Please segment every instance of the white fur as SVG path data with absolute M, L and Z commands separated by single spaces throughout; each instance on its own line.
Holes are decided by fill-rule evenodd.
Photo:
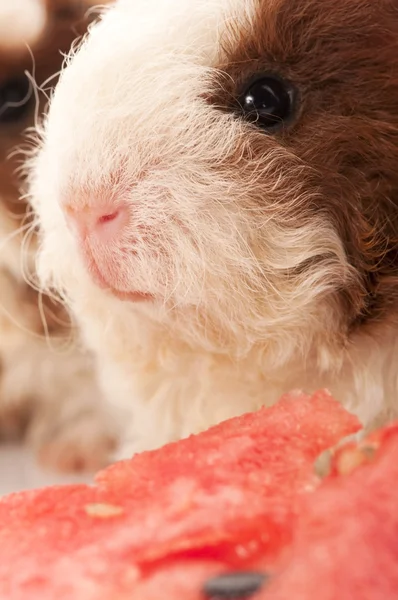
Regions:
M 121 454 L 152 447 L 199 430 L 222 419 L 275 402 L 280 394 L 296 387 L 310 391 L 325 385 L 367 424 L 392 407 L 397 383 L 393 360 L 398 352 L 393 333 L 385 333 L 379 342 L 364 335 L 345 344 L 341 331 L 343 320 L 331 293 L 357 276 L 348 263 L 340 239 L 330 223 L 323 219 L 296 222 L 286 199 L 286 177 L 295 200 L 306 193 L 301 183 L 306 168 L 284 148 L 273 143 L 256 164 L 243 157 L 248 125 L 233 116 L 210 108 L 202 96 L 211 88 L 211 78 L 223 58 L 221 41 L 229 21 L 244 22 L 253 18 L 251 2 L 220 0 L 121 0 L 102 19 L 65 70 L 52 101 L 39 152 L 31 169 L 31 198 L 42 228 L 39 270 L 44 287 L 55 287 L 64 297 L 81 324 L 86 341 L 97 354 L 102 383 L 110 403 L 126 411 L 126 427 Z M 124 238 L 106 248 L 94 248 L 106 276 L 120 292 L 140 291 L 154 295 L 155 301 L 143 303 L 124 302 L 95 286 L 82 262 L 75 239 L 68 230 L 60 203 L 66 199 L 72 206 L 87 208 L 108 197 L 128 202 L 134 217 Z M 291 270 L 316 256 L 312 272 L 289 278 Z M 126 253 L 134 240 L 134 252 Z

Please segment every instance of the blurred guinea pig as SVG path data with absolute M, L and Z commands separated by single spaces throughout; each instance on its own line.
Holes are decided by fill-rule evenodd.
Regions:
M 0 438 L 7 438 L 25 435 L 44 465 L 64 471 L 95 469 L 108 460 L 112 439 L 107 420 L 99 407 L 100 393 L 95 383 L 93 359 L 82 349 L 68 314 L 60 303 L 45 295 L 40 294 L 35 290 L 34 257 L 38 245 L 27 202 L 19 198 L 17 173 L 21 157 L 13 148 L 22 144 L 30 152 L 22 132 L 34 125 L 35 116 L 45 108 L 46 94 L 35 88 L 34 77 L 48 94 L 64 61 L 63 53 L 68 52 L 74 39 L 85 31 L 88 23 L 88 4 L 72 0 L 44 2 L 33 0 L 0 3 L 0 365 Z
M 30 162 L 29 189 L 41 234 L 38 267 L 43 288 L 57 291 L 81 324 L 86 341 L 96 353 L 102 386 L 112 405 L 126 412 L 121 456 L 196 432 L 220 420 L 276 401 L 280 394 L 291 389 L 313 390 L 324 385 L 369 427 L 398 413 L 397 337 L 398 251 L 398 10 L 397 0 L 163 0 L 120 0 L 106 11 L 63 71 L 45 120 L 38 130 L 37 152 Z

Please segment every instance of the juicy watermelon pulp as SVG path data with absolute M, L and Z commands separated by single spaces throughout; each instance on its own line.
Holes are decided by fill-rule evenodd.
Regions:
M 268 588 L 257 600 L 308 600 L 312 599 L 331 600 L 392 600 L 398 597 L 398 424 L 394 424 L 372 435 L 357 446 L 349 445 L 339 450 L 333 460 L 332 473 L 313 494 L 300 498 L 299 518 L 295 532 L 293 543 Z
M 0 600 L 204 600 L 203 586 L 211 577 L 221 573 L 253 569 L 268 573 L 270 578 L 255 598 L 266 600 L 348 600 L 398 597 L 398 578 L 378 587 L 379 562 L 398 559 L 398 508 L 394 509 L 397 494 L 391 482 L 396 469 L 392 454 L 398 451 L 398 427 L 386 430 L 373 437 L 372 452 L 350 445 L 335 454 L 331 475 L 322 482 L 314 473 L 313 464 L 320 452 L 334 445 L 343 437 L 359 430 L 360 424 L 324 391 L 311 396 L 292 394 L 281 399 L 276 406 L 227 421 L 203 433 L 114 465 L 98 475 L 94 486 L 64 486 L 11 495 L 0 501 Z M 350 568 L 358 556 L 357 568 Z

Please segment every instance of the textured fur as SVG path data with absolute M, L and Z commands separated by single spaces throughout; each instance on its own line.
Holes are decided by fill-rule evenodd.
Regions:
M 121 455 L 136 449 L 148 448 L 201 429 L 221 419 L 273 402 L 287 389 L 327 387 L 368 425 L 397 413 L 396 330 L 398 199 L 398 8 L 395 0 L 248 0 L 164 0 L 121 0 L 104 15 L 63 73 L 39 136 L 38 151 L 30 166 L 30 193 L 42 232 L 39 269 L 44 287 L 58 290 L 78 318 L 89 346 L 96 351 L 103 386 L 112 404 L 126 410 L 126 430 Z M 298 110 L 292 123 L 269 136 L 235 114 L 238 91 L 253 75 L 271 72 L 290 80 L 298 90 Z M 64 209 L 93 211 L 104 200 L 116 208 L 127 201 L 131 219 L 119 239 L 105 244 L 91 238 L 78 242 L 68 229 Z M 99 289 L 90 274 L 99 270 L 109 289 Z
M 19 181 L 17 174 L 21 155 L 13 149 L 24 141 L 23 132 L 34 125 L 35 117 L 44 107 L 47 95 L 39 89 L 34 95 L 34 77 L 47 93 L 53 85 L 63 61 L 62 52 L 67 52 L 79 32 L 83 33 L 87 24 L 86 12 L 89 4 L 62 2 L 63 12 L 59 12 L 60 2 L 56 0 L 48 3 L 25 0 L 20 3 L 5 3 L 0 6 L 0 89 L 8 85 L 11 80 L 23 78 L 25 71 L 32 74 L 31 97 L 19 119 L 12 122 L 0 122 L 0 433 L 0 437 L 7 438 L 26 434 L 42 463 L 49 467 L 66 470 L 96 469 L 108 460 L 113 435 L 100 406 L 100 393 L 96 384 L 92 358 L 82 349 L 67 312 L 60 303 L 35 290 L 34 256 L 37 249 L 37 241 L 26 202 L 19 198 Z M 10 33 L 10 18 L 14 27 Z M 1 103 L 0 112 L 6 108 Z

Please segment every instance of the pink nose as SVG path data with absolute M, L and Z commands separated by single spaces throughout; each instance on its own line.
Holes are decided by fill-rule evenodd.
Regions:
M 64 208 L 68 225 L 73 230 L 80 240 L 85 240 L 88 238 L 93 238 L 102 243 L 108 243 L 113 241 L 119 239 L 129 220 L 128 208 L 124 205 L 120 206 L 110 205 L 102 205 L 98 206 L 76 208 L 69 206 Z

